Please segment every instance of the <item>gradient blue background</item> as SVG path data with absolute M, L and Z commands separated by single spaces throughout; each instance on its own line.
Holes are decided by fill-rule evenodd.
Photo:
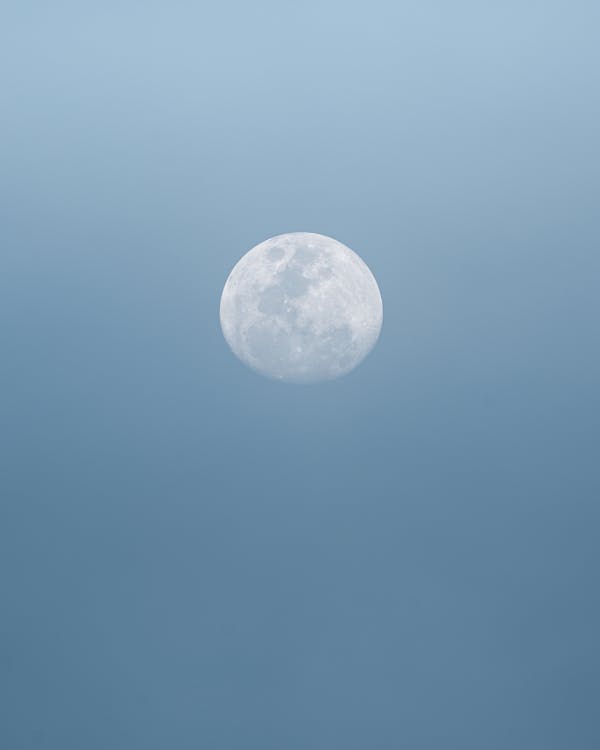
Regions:
M 600 7 L 597 2 L 340 2 L 17 3 L 3 6 L 0 36 L 1 143 L 0 206 L 1 271 L 0 746 L 7 750 L 186 749 L 333 750 L 596 750 L 600 745 L 599 377 Z M 330 234 L 361 254 L 380 282 L 385 310 L 383 337 L 363 366 L 343 380 L 313 387 L 284 386 L 249 372 L 229 353 L 220 333 L 217 305 L 227 273 L 244 252 L 270 235 L 299 229 Z

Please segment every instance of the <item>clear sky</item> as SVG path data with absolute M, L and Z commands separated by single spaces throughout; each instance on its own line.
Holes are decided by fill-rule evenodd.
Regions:
M 596 750 L 600 745 L 599 455 L 600 181 L 598 2 L 430 2 L 23 2 L 4 4 L 0 26 L 0 436 L 0 746 L 9 750 L 367 750 Z M 304 387 L 273 383 L 244 368 L 227 349 L 218 324 L 219 297 L 228 272 L 245 251 L 271 235 L 294 230 L 327 233 L 356 250 L 376 275 L 384 300 L 383 335 L 369 358 L 344 380 Z

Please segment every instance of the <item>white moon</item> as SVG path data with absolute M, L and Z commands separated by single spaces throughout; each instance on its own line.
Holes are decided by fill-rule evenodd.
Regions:
M 357 254 L 336 240 L 319 234 L 299 232 L 279 235 L 263 242 L 246 253 L 233 269 L 224 286 L 220 306 L 220 320 L 225 339 L 236 356 L 248 366 L 266 376 L 284 381 L 306 383 L 336 378 L 350 372 L 364 359 L 376 342 L 382 326 L 383 309 L 381 295 L 373 274 Z

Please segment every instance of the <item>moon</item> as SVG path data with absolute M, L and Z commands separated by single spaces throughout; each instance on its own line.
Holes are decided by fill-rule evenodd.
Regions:
M 220 304 L 220 321 L 224 336 L 233 353 L 247 366 L 268 377 L 292 383 L 310 383 L 337 378 L 350 372 L 368 355 L 379 337 L 383 318 L 382 298 L 376 280 L 368 267 L 356 253 L 335 239 L 317 233 L 295 232 L 275 236 L 259 244 L 246 253 L 233 268 L 224 286 Z

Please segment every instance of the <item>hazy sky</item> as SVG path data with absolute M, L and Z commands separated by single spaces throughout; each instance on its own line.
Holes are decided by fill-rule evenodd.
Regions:
M 4 5 L 0 21 L 0 427 L 0 746 L 9 750 L 403 750 L 596 750 L 600 745 L 599 349 L 600 7 L 597 2 L 186 2 L 22 2 Z M 273 383 L 244 368 L 227 349 L 218 324 L 219 297 L 228 272 L 243 253 L 269 236 L 288 231 L 324 232 L 356 250 L 376 275 L 384 298 L 384 327 L 378 346 L 360 368 L 344 379 L 307 388 Z

